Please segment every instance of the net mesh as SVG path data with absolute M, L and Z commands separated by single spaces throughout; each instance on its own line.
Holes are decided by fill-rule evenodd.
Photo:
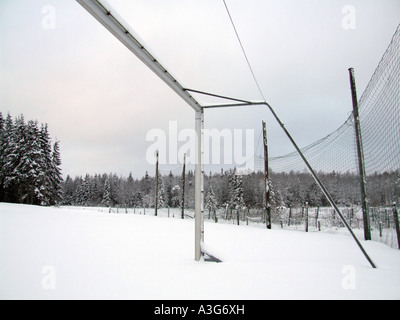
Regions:
M 400 169 L 400 52 L 400 24 L 393 37 L 391 42 L 374 73 L 367 87 L 359 100 L 359 110 L 366 174 L 370 175 L 375 173 L 392 172 Z M 316 171 L 329 172 L 347 172 L 358 173 L 358 168 L 356 143 L 353 114 L 335 131 L 323 138 L 303 148 L 302 152 Z M 293 171 L 302 172 L 307 169 L 297 151 L 288 154 L 269 158 L 269 165 L 274 172 L 286 172 Z M 262 168 L 263 160 L 262 156 L 256 156 L 255 163 L 257 170 Z

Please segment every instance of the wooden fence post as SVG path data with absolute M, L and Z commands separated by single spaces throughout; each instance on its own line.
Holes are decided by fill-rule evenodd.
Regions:
M 335 214 L 335 210 L 333 208 L 332 210 L 332 226 L 335 226 L 335 222 L 336 222 L 335 218 L 336 218 Z
M 184 219 L 185 197 L 185 184 L 186 176 L 185 172 L 186 164 L 186 152 L 184 155 L 183 165 L 182 176 L 182 190 L 181 207 L 181 219 Z
M 319 210 L 319 206 L 317 206 L 315 213 L 315 227 L 318 227 Z
M 305 205 L 305 232 L 308 232 L 308 202 L 306 202 Z
M 397 236 L 398 244 L 398 249 L 400 249 L 400 230 L 399 223 L 398 212 L 396 204 L 396 202 L 394 202 L 393 205 L 393 214 L 395 226 Z

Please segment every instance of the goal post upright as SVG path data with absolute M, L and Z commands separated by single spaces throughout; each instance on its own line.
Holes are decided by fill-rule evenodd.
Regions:
M 75 0 L 108 30 L 135 55 L 165 83 L 174 91 L 190 106 L 194 109 L 195 113 L 196 132 L 197 134 L 196 142 L 195 185 L 195 259 L 198 261 L 201 257 L 201 242 L 204 237 L 204 230 L 202 216 L 203 207 L 202 200 L 203 195 L 202 162 L 202 137 L 204 121 L 204 110 L 200 104 L 178 81 L 150 52 L 143 44 L 143 43 L 128 25 L 105 0 Z
M 198 261 L 201 259 L 202 253 L 202 242 L 204 242 L 204 224 L 203 215 L 204 207 L 203 203 L 204 195 L 204 181 L 203 177 L 204 173 L 203 168 L 203 143 L 204 121 L 204 112 L 203 107 L 201 110 L 195 112 L 195 130 L 196 134 L 195 155 L 196 160 L 195 163 L 195 260 Z

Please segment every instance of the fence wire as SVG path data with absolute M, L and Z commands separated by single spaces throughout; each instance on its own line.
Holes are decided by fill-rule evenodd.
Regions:
M 327 231 L 348 234 L 344 225 L 331 207 L 303 207 L 291 208 L 281 207 L 272 209 L 272 223 L 274 229 L 280 229 L 293 230 L 307 232 L 322 232 Z M 372 240 L 382 242 L 393 248 L 399 249 L 397 236 L 394 219 L 393 208 L 388 207 L 384 208 L 376 208 L 374 207 L 370 209 L 370 218 L 371 234 Z M 265 210 L 261 209 L 230 210 L 226 209 L 219 209 L 211 213 L 205 213 L 204 218 L 209 221 L 221 223 L 235 224 L 266 228 Z M 363 228 L 363 219 L 361 207 L 354 206 L 352 207 L 342 207 L 340 209 L 344 217 L 358 238 L 362 240 L 364 235 Z

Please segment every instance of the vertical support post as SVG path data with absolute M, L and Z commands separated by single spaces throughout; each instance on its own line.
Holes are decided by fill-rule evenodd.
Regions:
M 156 154 L 156 166 L 155 183 L 155 216 L 157 216 L 158 204 L 158 188 L 159 180 L 158 182 L 159 174 L 158 170 L 159 162 L 159 152 L 157 149 Z
M 184 154 L 183 166 L 182 177 L 182 191 L 181 208 L 181 218 L 184 219 L 184 215 L 185 197 L 185 182 L 186 176 L 185 172 L 186 168 L 186 154 Z
M 308 232 L 308 221 L 309 215 L 308 216 L 309 211 L 308 213 L 309 209 L 309 205 L 307 201 L 305 204 L 305 232 Z
M 396 204 L 396 202 L 394 202 L 393 205 L 393 214 L 394 220 L 396 231 L 398 243 L 398 249 L 400 249 L 400 232 L 399 221 L 398 212 Z
M 354 75 L 354 69 L 350 67 L 349 71 L 351 87 L 353 108 L 353 114 L 355 126 L 356 139 L 357 145 L 357 151 L 359 167 L 360 180 L 361 196 L 362 210 L 363 214 L 364 232 L 364 236 L 365 240 L 371 240 L 370 224 L 367 203 L 366 180 L 365 167 L 363 151 L 361 132 L 360 120 L 359 116 L 358 103 L 355 80 Z
M 352 223 L 352 219 L 353 219 L 354 212 L 353 208 L 350 208 L 349 215 L 349 224 L 351 228 Z
M 202 213 L 202 176 L 202 131 L 204 115 L 203 109 L 200 111 L 196 111 L 195 116 L 195 130 L 196 134 L 195 157 L 195 217 L 195 260 L 198 261 L 201 259 L 201 243 L 203 238 Z
M 262 124 L 263 129 L 264 159 L 264 173 L 265 193 L 265 197 L 266 219 L 266 225 L 267 229 L 271 229 L 271 214 L 270 193 L 270 178 L 268 160 L 268 145 L 267 136 L 266 123 L 263 119 Z
M 201 166 L 200 164 L 201 172 L 201 184 L 200 182 L 201 188 L 200 206 L 201 218 L 201 242 L 204 243 L 204 217 L 205 205 L 204 207 L 205 193 L 204 182 L 205 178 L 204 163 L 204 110 L 202 107 L 201 112 L 201 119 L 200 140 L 200 160 Z

